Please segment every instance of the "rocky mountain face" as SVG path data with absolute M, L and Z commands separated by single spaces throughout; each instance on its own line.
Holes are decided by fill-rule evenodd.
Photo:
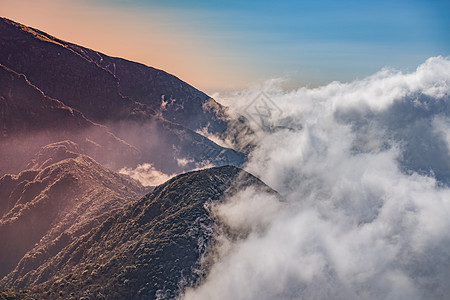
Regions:
M 221 147 L 194 131 L 209 127 L 210 132 L 224 134 L 227 128 L 223 107 L 203 93 L 173 76 L 162 71 L 122 59 L 109 57 L 103 54 L 62 41 L 42 32 L 5 19 L 0 18 L 0 64 L 20 74 L 24 74 L 28 82 L 42 91 L 46 96 L 59 100 L 67 106 L 80 112 L 88 119 L 106 126 L 117 137 L 139 150 L 140 154 L 138 163 L 151 163 L 164 172 L 169 173 L 184 171 L 197 167 L 199 163 L 220 165 L 229 164 L 240 165 L 245 161 L 245 156 L 231 149 Z M 177 163 L 180 159 L 189 163 L 181 165 Z M 126 163 L 130 167 L 135 167 L 137 163 Z M 221 153 L 213 156 L 209 153 Z

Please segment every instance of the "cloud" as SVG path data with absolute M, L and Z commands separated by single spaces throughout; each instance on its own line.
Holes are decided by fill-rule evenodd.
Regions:
M 170 175 L 164 173 L 154 168 L 150 163 L 146 163 L 142 164 L 139 164 L 135 169 L 131 168 L 125 167 L 119 170 L 119 173 L 127 175 L 134 179 L 138 181 L 145 186 L 156 186 L 161 184 L 165 182 L 175 175 L 174 174 Z
M 228 199 L 226 203 L 214 206 L 212 210 L 214 214 L 223 224 L 227 224 L 232 232 L 238 233 L 244 233 L 257 232 L 263 230 L 269 225 L 273 218 L 281 209 L 282 205 L 276 195 L 261 191 L 252 186 L 250 186 L 238 192 Z
M 184 167 L 193 162 L 193 160 L 184 158 L 176 158 L 178 166 L 183 167 Z
M 336 82 L 314 89 L 303 88 L 292 92 L 284 92 L 276 88 L 265 91 L 281 110 L 282 114 L 269 116 L 271 124 L 284 124 L 275 130 L 260 130 L 256 148 L 252 152 L 245 169 L 256 175 L 279 192 L 286 200 L 281 204 L 263 194 L 253 191 L 245 191 L 216 208 L 223 226 L 247 233 L 239 240 L 224 231 L 218 232 L 218 255 L 207 276 L 199 286 L 188 289 L 182 299 L 445 299 L 450 293 L 450 233 L 450 138 L 450 58 L 436 57 L 429 59 L 413 72 L 406 74 L 393 70 L 385 69 L 365 79 L 349 83 Z M 237 95 L 235 110 L 246 105 L 258 91 L 250 90 Z

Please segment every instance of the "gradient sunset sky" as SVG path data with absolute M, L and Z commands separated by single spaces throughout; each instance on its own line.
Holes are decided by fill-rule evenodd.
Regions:
M 273 78 L 285 78 L 285 88 L 322 85 L 334 80 L 347 81 L 367 76 L 387 66 L 406 71 L 411 70 L 431 56 L 450 56 L 450 1 L 427 0 L 365 1 L 344 0 L 298 1 L 211 1 L 189 0 L 182 1 L 118 0 L 13 0 L 0 0 L 1 15 L 26 25 L 40 29 L 60 38 L 97 50 L 109 55 L 122 57 L 168 71 L 207 93 L 242 88 Z

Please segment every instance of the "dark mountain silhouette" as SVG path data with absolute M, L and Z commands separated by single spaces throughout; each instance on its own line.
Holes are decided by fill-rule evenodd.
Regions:
M 150 115 L 156 115 L 149 108 L 121 95 L 118 89 L 118 79 L 111 73 L 66 47 L 61 42 L 48 38 L 45 34 L 33 29 L 3 18 L 0 21 L 0 43 L 2 50 L 0 54 L 0 63 L 19 73 L 25 74 L 30 82 L 41 89 L 48 96 L 60 100 L 65 104 L 80 111 L 93 121 L 101 123 L 108 120 L 138 119 Z

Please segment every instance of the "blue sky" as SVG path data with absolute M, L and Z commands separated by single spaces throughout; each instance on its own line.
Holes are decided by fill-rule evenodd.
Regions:
M 156 8 L 174 12 L 174 16 L 180 18 L 194 31 L 208 35 L 214 43 L 227 50 L 234 56 L 242 56 L 249 66 L 268 76 L 292 77 L 295 84 L 321 84 L 334 80 L 349 80 L 370 74 L 385 66 L 389 66 L 405 70 L 414 68 L 430 56 L 450 55 L 450 1 L 425 1 L 411 0 L 389 1 L 355 1 L 351 0 L 337 1 L 210 1 L 191 0 L 187 1 L 148 1 L 142 0 L 134 2 L 146 9 Z M 129 1 L 119 3 L 123 5 L 130 5 Z
M 238 88 L 269 79 L 282 77 L 288 79 L 286 87 L 311 86 L 322 85 L 334 80 L 347 81 L 367 76 L 387 66 L 403 70 L 413 70 L 430 56 L 450 56 L 450 1 L 397 0 L 361 1 L 348 0 L 336 1 L 256 1 L 146 0 L 60 0 L 68 4 L 59 10 L 67 10 L 60 24 L 55 21 L 50 25 L 34 17 L 25 18 L 18 9 L 5 16 L 15 19 L 15 15 L 27 25 L 38 27 L 69 40 L 115 55 L 139 61 L 171 72 L 209 92 L 218 89 Z M 83 35 L 74 30 L 66 32 L 62 29 L 70 27 L 72 17 L 74 28 L 79 28 L 80 23 L 93 24 L 98 28 L 97 39 Z M 43 0 L 40 5 L 50 7 L 42 11 L 43 19 L 57 19 L 61 11 L 50 12 L 53 2 Z M 116 45 L 121 36 L 126 44 L 137 45 L 126 50 Z M 80 12 L 76 15 L 72 6 L 77 5 Z M 132 32 L 136 33 L 136 40 L 131 40 Z M 0 6 L 7 5 L 5 0 L 0 0 Z M 147 49 L 161 49 L 152 52 Z M 28 0 L 29 6 L 35 1 Z

